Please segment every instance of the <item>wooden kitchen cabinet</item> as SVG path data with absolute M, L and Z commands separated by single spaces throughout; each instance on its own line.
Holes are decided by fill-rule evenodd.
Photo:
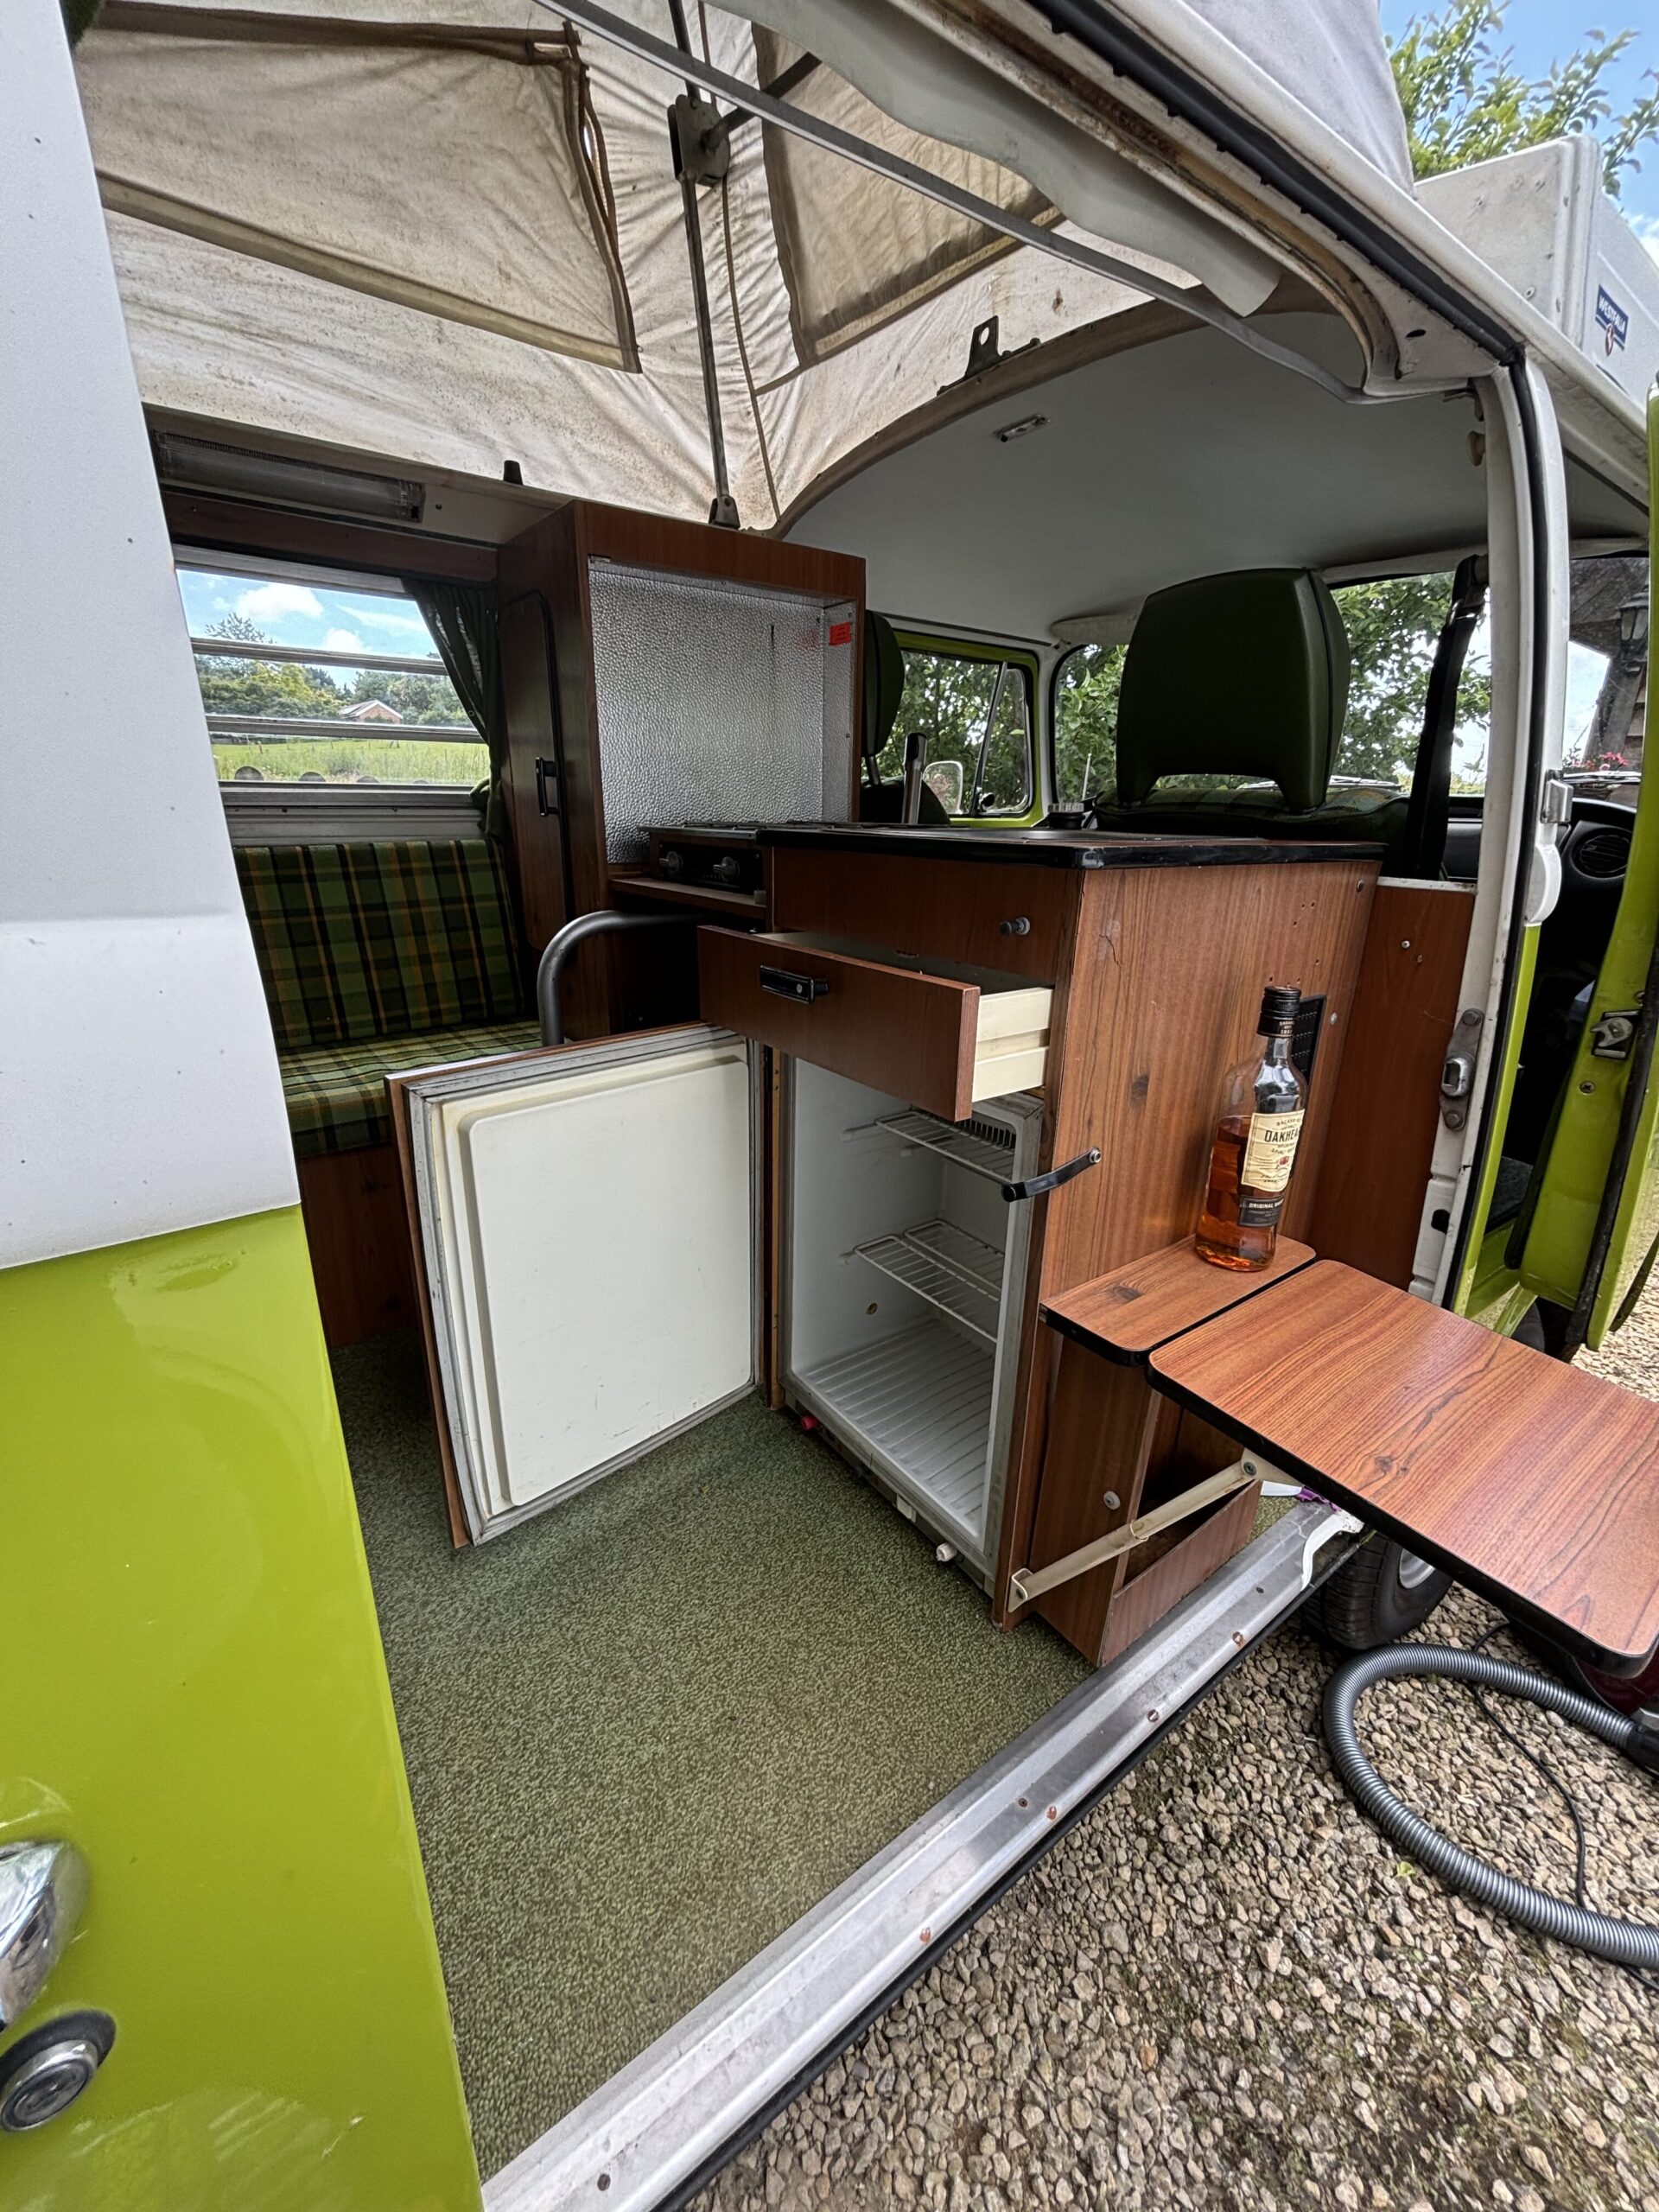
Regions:
M 500 629 L 509 753 L 505 786 L 525 937 L 535 952 L 569 918 L 637 896 L 649 829 L 696 820 L 748 821 L 760 811 L 820 821 L 850 817 L 856 796 L 864 599 L 862 560 L 758 536 L 573 500 L 499 549 Z M 567 984 L 566 1026 L 572 1036 L 595 1035 L 684 1015 L 692 1001 L 689 944 L 677 962 L 666 931 L 646 950 L 611 939 L 584 949 Z
M 1097 1153 L 1098 1161 L 1033 1200 L 995 1557 L 988 1580 L 999 1618 L 1016 1618 L 1008 1587 L 1013 1568 L 1031 1560 L 1039 1508 L 1053 1522 L 1090 1520 L 1065 1494 L 1090 1492 L 1095 1471 L 1082 1441 L 1088 1427 L 1141 1417 L 1104 1402 L 1084 1420 L 1057 1395 L 1056 1345 L 1038 1324 L 1038 1306 L 1188 1236 L 1197 1218 L 1220 1077 L 1249 1046 L 1265 982 L 1295 984 L 1318 1007 L 1308 1113 L 1283 1228 L 1287 1244 L 1311 1219 L 1376 880 L 1378 861 L 1363 848 L 1096 835 L 779 827 L 760 832 L 770 854 L 773 930 L 818 933 L 868 950 L 1041 978 L 1052 991 L 1040 1085 L 1042 1122 L 1035 1179 Z M 1161 1436 L 1147 1435 L 1141 1476 L 1155 1482 L 1159 1464 L 1217 1464 L 1216 1439 L 1166 1417 Z M 1173 1580 L 1153 1564 L 1130 1604 L 1139 1573 L 1119 1573 L 1121 1623 L 1138 1618 Z M 1048 1616 L 1095 1659 L 1106 1649 L 1103 1622 L 1076 1618 L 1053 1603 Z M 830 1042 L 813 1045 L 810 1014 L 795 1023 L 785 1049 L 853 1074 Z M 1077 1450 L 1046 1453 L 1052 1416 L 1076 1422 Z M 715 1017 L 741 1028 L 742 1014 L 722 999 Z M 1234 1503 L 1220 1516 L 1233 1534 L 1244 1508 Z M 1092 1379 L 1103 1400 L 1129 1387 Z
M 1039 1306 L 1186 1236 L 1194 1225 L 1220 1079 L 1252 1038 L 1264 982 L 1295 983 L 1308 999 L 1312 1095 L 1285 1230 L 1293 1239 L 1312 1205 L 1376 874 L 1376 859 L 1355 848 L 1103 836 L 926 831 L 818 823 L 758 827 L 766 906 L 749 931 L 712 919 L 686 932 L 697 949 L 702 1020 L 400 1081 L 398 1108 L 457 1535 L 491 1536 L 754 1390 L 805 1414 L 1014 1619 L 1011 1580 L 1041 1544 L 1087 1539 L 1103 1490 L 1143 1500 L 1221 1447 L 1198 1421 L 1148 1408 L 1141 1377 L 1073 1383 Z M 1096 1661 L 1167 1605 L 1201 1552 L 1232 1540 L 1248 1510 L 1234 1498 L 1181 1542 L 1129 1560 L 1047 1617 Z M 1133 1484 L 1104 1482 L 1103 1453 L 1129 1452 Z

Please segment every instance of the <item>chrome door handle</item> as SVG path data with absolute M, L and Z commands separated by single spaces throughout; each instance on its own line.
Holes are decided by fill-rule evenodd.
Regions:
M 54 1841 L 28 1841 L 0 1847 L 0 2031 L 12 2027 L 35 2002 L 73 1936 L 86 1900 L 89 1879 L 84 1857 L 72 1843 Z

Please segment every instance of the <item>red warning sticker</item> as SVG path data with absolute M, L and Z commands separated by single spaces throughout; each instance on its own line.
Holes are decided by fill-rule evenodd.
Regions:
M 829 631 L 829 644 L 832 646 L 849 645 L 852 642 L 853 627 L 851 620 L 832 623 Z

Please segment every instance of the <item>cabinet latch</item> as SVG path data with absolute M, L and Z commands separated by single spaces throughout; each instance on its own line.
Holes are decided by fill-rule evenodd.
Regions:
M 1593 1025 L 1592 1030 L 1592 1057 L 1615 1061 L 1624 1061 L 1630 1057 L 1640 1009 L 1639 1004 L 1628 1009 L 1607 1010 Z
M 1481 1008 L 1465 1008 L 1460 1016 L 1444 1063 L 1440 1086 L 1442 1118 L 1447 1128 L 1461 1131 L 1467 1122 L 1467 1103 L 1473 1087 L 1478 1042 L 1484 1015 Z

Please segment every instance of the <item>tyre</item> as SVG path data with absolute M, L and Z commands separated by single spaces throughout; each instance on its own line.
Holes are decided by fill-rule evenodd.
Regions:
M 1451 1587 L 1452 1577 L 1392 1541 L 1376 1535 L 1310 1599 L 1306 1611 L 1311 1624 L 1344 1649 L 1365 1650 L 1398 1641 L 1428 1618 Z

